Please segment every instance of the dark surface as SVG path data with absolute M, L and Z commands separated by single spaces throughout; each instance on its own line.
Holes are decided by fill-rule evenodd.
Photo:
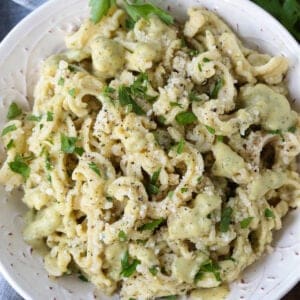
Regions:
M 0 0 L 0 40 L 2 40 L 5 36 L 12 28 L 17 23 L 29 13 L 29 10 L 25 9 L 9 0 Z M 296 287 L 289 292 L 282 300 L 300 300 L 300 282 Z M 10 300 L 15 299 L 17 298 L 10 297 L 6 299 L 0 299 L 3 300 Z M 260 300 L 262 299 L 258 299 L 256 300 Z M 280 270 L 277 271 L 280 272 Z

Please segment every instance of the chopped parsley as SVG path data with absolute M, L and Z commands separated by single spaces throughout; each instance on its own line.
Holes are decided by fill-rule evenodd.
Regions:
M 153 266 L 149 268 L 149 272 L 154 276 L 156 276 L 159 270 L 158 266 Z
M 188 191 L 188 188 L 181 188 L 181 193 L 184 193 Z
M 198 102 L 203 101 L 201 100 L 203 99 L 199 98 L 199 94 L 198 96 L 195 91 L 191 91 L 188 96 L 188 99 L 192 102 Z
M 39 122 L 41 121 L 42 117 L 43 116 L 29 115 L 27 118 L 28 121 Z
M 296 126 L 293 126 L 289 128 L 288 131 L 288 132 L 295 133 L 297 129 Z
M 9 168 L 14 172 L 21 175 L 24 179 L 25 180 L 27 180 L 30 174 L 30 168 L 26 162 L 25 163 L 26 159 L 25 159 L 20 155 L 16 155 L 16 156 L 14 160 L 15 161 L 9 162 Z
M 13 120 L 14 119 L 22 114 L 22 109 L 20 108 L 19 107 L 14 101 L 9 107 L 7 115 L 7 119 L 9 120 Z
M 272 210 L 268 208 L 266 208 L 264 212 L 265 217 L 268 218 L 275 218 L 275 216 Z
M 209 59 L 210 58 L 204 57 L 202 61 L 205 63 L 212 61 Z
M 65 153 L 70 154 L 75 153 L 79 155 L 80 156 L 83 154 L 84 150 L 84 149 L 80 147 L 76 147 L 76 142 L 77 144 L 78 138 L 76 137 L 68 137 L 63 134 L 61 134 L 61 150 Z
M 200 63 L 198 65 L 198 69 L 201 73 L 202 71 L 202 67 Z
M 218 78 L 215 83 L 210 92 L 210 98 L 212 99 L 216 99 L 218 96 L 219 92 L 224 85 L 224 79 L 220 78 Z
M 177 298 L 177 296 L 175 295 L 170 295 L 168 296 L 164 296 L 159 298 L 159 299 L 164 300 L 176 300 Z
M 11 125 L 10 125 L 6 127 L 2 130 L 1 136 L 4 136 L 10 132 L 17 130 L 17 128 L 15 124 Z
M 184 149 L 185 144 L 185 140 L 181 139 L 177 146 L 177 154 L 182 154 Z
M 159 227 L 165 220 L 164 218 L 159 218 L 161 219 L 152 220 L 154 221 L 141 225 L 143 226 L 138 227 L 138 231 L 142 231 L 149 230 L 153 231 Z
M 144 115 L 145 113 L 145 111 L 138 105 L 134 99 L 133 100 L 132 93 L 130 87 L 122 86 L 119 89 L 118 93 L 119 99 L 121 106 L 129 106 L 133 112 L 134 112 L 138 115 Z
M 123 242 L 127 241 L 127 237 L 126 233 L 122 230 L 121 230 L 118 235 L 119 241 Z
M 173 107 L 178 107 L 183 108 L 182 104 L 181 104 L 177 102 L 170 102 L 170 106 Z
M 223 142 L 224 140 L 224 136 L 220 135 L 219 135 L 216 137 L 218 143 L 219 142 Z
M 58 81 L 57 83 L 59 86 L 63 86 L 65 82 L 65 80 L 62 76 Z
M 97 165 L 93 162 L 92 162 L 88 164 L 89 168 L 94 171 L 97 175 L 101 176 L 101 173 Z
M 76 90 L 77 89 L 73 88 L 69 90 L 68 93 L 71 97 L 75 98 L 76 96 Z
M 242 229 L 248 228 L 248 227 L 253 219 L 253 217 L 249 217 L 244 219 L 240 222 L 240 225 Z
M 54 112 L 53 114 L 53 112 L 49 112 L 48 110 L 47 115 L 47 120 L 48 122 L 53 121 Z
M 220 225 L 220 231 L 223 232 L 227 232 L 229 230 L 229 226 L 231 221 L 231 217 L 233 212 L 233 209 L 231 207 L 227 207 L 222 211 Z
M 14 147 L 15 147 L 15 144 L 13 139 L 12 138 L 6 146 L 7 150 L 9 150 Z
M 151 177 L 150 183 L 146 185 L 146 189 L 149 194 L 151 195 L 155 195 L 159 193 L 158 181 L 161 168 L 160 168 L 156 171 L 155 171 Z
M 121 270 L 120 275 L 124 277 L 130 277 L 136 270 L 137 265 L 141 263 L 138 259 L 132 259 L 130 258 L 128 250 L 124 253 L 124 254 L 121 260 Z
M 157 121 L 160 125 L 164 125 L 166 121 L 166 118 L 163 116 L 158 116 Z
M 193 49 L 189 49 L 188 54 L 193 57 L 198 55 L 200 53 L 199 50 Z
M 206 128 L 210 134 L 214 135 L 215 133 L 215 129 L 207 125 L 205 125 Z
M 168 198 L 172 199 L 171 198 L 173 197 L 174 193 L 174 191 L 170 191 L 169 193 L 168 191 Z
M 284 136 L 281 130 L 277 129 L 278 130 L 269 130 L 267 131 L 269 134 L 278 135 L 280 136 L 283 141 L 284 141 Z
M 195 282 L 202 279 L 205 273 L 213 273 L 217 281 L 221 281 L 220 273 L 220 269 L 219 265 L 211 260 L 209 260 L 207 261 L 201 265 L 199 270 L 195 276 Z
M 45 162 L 45 164 L 46 170 L 51 171 L 53 168 L 53 166 L 50 159 L 49 153 L 46 153 Z
M 186 111 L 188 112 L 182 112 L 176 115 L 176 120 L 179 125 L 183 125 L 183 126 L 191 124 L 197 120 L 197 118 L 193 112 L 192 112 Z

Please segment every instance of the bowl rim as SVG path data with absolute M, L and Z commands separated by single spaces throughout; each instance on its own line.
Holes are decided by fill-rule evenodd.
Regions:
M 10 46 L 18 37 L 23 35 L 24 31 L 29 28 L 33 20 L 47 14 L 48 9 L 54 6 L 62 0 L 48 0 L 21 20 L 17 25 L 13 27 L 10 31 L 0 43 L 0 52 L 8 53 L 0 59 L 0 62 L 4 61 L 10 53 Z M 280 31 L 286 43 L 286 47 L 292 50 L 292 52 L 297 54 L 298 58 L 298 63 L 300 63 L 300 45 L 284 26 L 273 16 L 255 3 L 248 0 L 223 0 L 224 2 L 228 2 L 228 5 L 232 5 L 231 1 L 236 1 L 238 4 L 255 11 L 274 25 L 274 29 Z M 17 281 L 13 279 L 10 273 L 4 266 L 0 258 L 0 272 L 4 278 L 17 293 L 25 299 L 32 299 L 29 293 L 19 285 Z M 295 277 L 295 273 L 291 273 L 284 282 L 289 282 L 278 290 L 278 299 L 279 299 L 290 291 L 300 280 L 300 274 Z

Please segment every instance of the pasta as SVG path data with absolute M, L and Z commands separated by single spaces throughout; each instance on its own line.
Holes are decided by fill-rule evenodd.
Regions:
M 2 132 L 2 140 L 8 153 L 0 171 L 0 182 L 9 191 L 20 186 L 24 189 L 23 201 L 29 208 L 24 235 L 25 241 L 36 247 L 45 246 L 45 267 L 51 276 L 57 277 L 76 272 L 109 295 L 120 290 L 121 299 L 153 299 L 161 297 L 187 295 L 192 299 L 223 299 L 227 292 L 227 284 L 237 279 L 245 268 L 260 258 L 270 247 L 274 231 L 281 229 L 283 217 L 300 203 L 299 177 L 296 165 L 296 158 L 300 151 L 299 115 L 291 109 L 283 80 L 288 70 L 288 60 L 281 56 L 274 57 L 246 48 L 234 33 L 217 15 L 203 8 L 192 8 L 188 10 L 189 19 L 184 25 L 168 25 L 156 15 L 139 19 L 130 30 L 126 27 L 127 17 L 124 9 L 113 6 L 97 25 L 86 20 L 76 32 L 66 38 L 67 51 L 46 59 L 36 88 L 32 113 L 23 113 L 14 102 L 8 113 L 9 121 Z

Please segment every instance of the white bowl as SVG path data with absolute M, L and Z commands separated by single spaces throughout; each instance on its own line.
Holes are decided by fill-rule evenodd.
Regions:
M 41 60 L 54 53 L 58 52 L 64 48 L 63 37 L 89 15 L 88 0 L 52 0 L 25 18 L 6 38 L 0 47 L 0 129 L 4 124 L 8 105 L 13 100 L 22 104 L 24 108 L 29 106 L 32 99 L 33 87 L 36 81 Z M 94 295 L 99 295 L 99 299 L 114 299 L 99 294 L 91 284 L 81 282 L 75 277 L 62 278 L 54 281 L 49 279 L 38 254 L 30 252 L 30 248 L 23 241 L 21 233 L 23 221 L 21 217 L 26 209 L 20 200 L 22 192 L 14 192 L 12 196 L 5 193 L 3 188 L 0 188 L 0 226 L 1 230 L 0 243 L 0 270 L 12 286 L 26 299 L 35 299 L 39 300 L 48 299 L 94 299 Z M 300 112 L 300 49 L 298 44 L 284 28 L 272 17 L 249 1 L 243 0 L 161 0 L 155 2 L 164 7 L 170 6 L 172 13 L 180 19 L 186 18 L 186 8 L 201 5 L 214 10 L 226 20 L 239 35 L 251 45 L 271 54 L 282 54 L 289 58 L 291 66 L 290 72 L 287 79 L 295 108 Z M 233 283 L 229 300 L 245 299 L 247 300 L 268 299 L 272 300 L 280 298 L 300 280 L 300 210 L 295 210 L 285 218 L 283 229 L 275 235 L 274 252 L 266 256 L 247 270 L 242 276 L 243 280 Z M 2 157 L 5 151 L 1 149 Z

